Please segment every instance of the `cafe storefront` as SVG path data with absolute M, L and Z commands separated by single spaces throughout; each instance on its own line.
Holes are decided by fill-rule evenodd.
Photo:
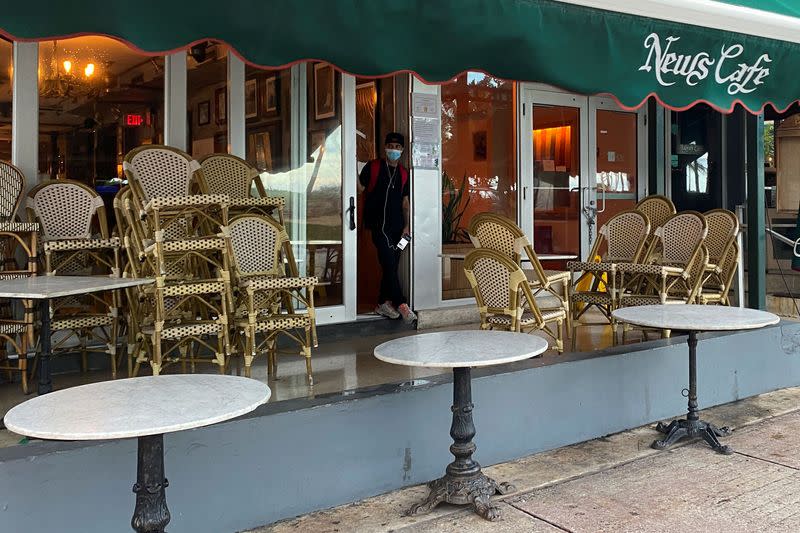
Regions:
M 471 215 L 488 210 L 517 220 L 547 268 L 563 269 L 567 261 L 586 258 L 602 223 L 650 194 L 667 194 L 681 210 L 746 207 L 747 306 L 763 308 L 765 280 L 763 109 L 787 110 L 800 98 L 800 82 L 792 63 L 800 54 L 800 22 L 784 13 L 742 14 L 731 5 L 760 2 L 708 2 L 707 12 L 685 0 L 665 10 L 657 0 L 639 1 L 633 13 L 619 13 L 614 1 L 451 0 L 432 8 L 421 2 L 254 2 L 225 10 L 209 0 L 197 0 L 188 11 L 184 3 L 144 0 L 122 10 L 96 1 L 77 6 L 51 2 L 44 18 L 37 3 L 11 5 L 0 20 L 0 156 L 23 169 L 30 187 L 41 180 L 66 178 L 85 182 L 110 199 L 120 184 L 124 154 L 141 144 L 168 144 L 199 158 L 216 151 L 235 154 L 257 167 L 267 192 L 286 198 L 286 219 L 300 273 L 319 276 L 317 315 L 320 325 L 366 320 L 375 303 L 379 273 L 369 237 L 361 227 L 357 175 L 366 161 L 382 155 L 384 134 L 400 130 L 407 138 L 403 161 L 411 169 L 412 239 L 401 276 L 422 325 L 431 316 L 474 304 L 461 266 L 470 245 L 466 231 Z M 442 424 L 425 409 L 450 393 L 447 376 L 330 396 L 268 404 L 245 420 L 175 438 L 170 472 L 188 491 L 172 500 L 191 531 L 212 527 L 190 517 L 209 496 L 191 486 L 192 462 L 215 463 L 205 439 L 237 448 L 231 461 L 213 472 L 215 483 L 238 498 L 221 513 L 233 529 L 348 501 L 424 480 L 440 461 L 431 450 L 445 449 L 424 433 Z M 508 405 L 560 404 L 550 413 L 524 413 L 524 443 L 510 435 L 497 447 L 481 442 L 487 464 L 590 438 L 666 416 L 684 406 L 671 400 L 663 377 L 685 373 L 683 345 L 620 346 L 595 359 L 573 354 L 551 365 L 529 362 L 502 372 L 482 374 L 484 417 L 503 417 Z M 800 367 L 782 356 L 796 350 L 795 328 L 788 327 L 712 339 L 707 368 L 719 370 L 708 401 L 721 403 L 800 382 Z M 47 490 L 66 492 L 72 478 L 98 462 L 118 470 L 117 454 L 132 453 L 126 443 L 85 447 L 42 443 L 0 453 L 9 495 L 15 493 L 11 523 L 23 524 L 34 508 L 22 497 L 41 484 L 40 474 L 20 467 L 26 453 L 57 464 L 62 482 Z M 129 506 L 88 474 L 80 483 L 99 502 L 98 523 L 117 523 Z M 726 358 L 733 344 L 767 352 L 757 374 L 745 354 Z M 252 458 L 267 451 L 274 470 L 252 466 Z M 531 430 L 560 419 L 548 436 Z M 58 512 L 41 514 L 42 523 L 57 524 Z M 409 404 L 427 415 L 404 419 Z M 634 383 L 633 400 L 622 392 Z M 302 472 L 315 471 L 313 484 Z M 273 503 L 265 518 L 263 501 Z
M 732 154 L 723 153 L 729 138 L 757 135 L 759 119 L 751 115 L 769 104 L 781 111 L 793 103 L 797 82 L 787 69 L 794 43 L 599 10 L 559 2 L 526 3 L 512 0 L 448 22 L 447 31 L 428 32 L 425 19 L 409 24 L 409 44 L 399 48 L 386 44 L 377 7 L 362 2 L 333 13 L 301 22 L 314 37 L 299 43 L 290 32 L 301 15 L 279 1 L 280 23 L 197 15 L 189 22 L 177 8 L 159 5 L 161 23 L 136 24 L 139 12 L 81 19 L 71 9 L 44 19 L 27 19 L 24 6 L 3 18 L 0 63 L 7 75 L 0 90 L 5 117 L 0 132 L 0 155 L 24 170 L 30 186 L 44 179 L 75 179 L 93 186 L 110 201 L 122 178 L 122 157 L 140 144 L 170 144 L 198 157 L 224 151 L 244 158 L 259 169 L 268 192 L 287 198 L 288 229 L 302 270 L 323 280 L 319 293 L 320 323 L 352 321 L 372 311 L 377 289 L 377 262 L 361 224 L 356 176 L 366 161 L 381 155 L 384 133 L 397 129 L 410 139 L 403 161 L 412 169 L 413 239 L 403 276 L 413 307 L 424 312 L 468 303 L 471 295 L 459 265 L 469 244 L 465 230 L 473 213 L 490 210 L 516 219 L 549 268 L 563 268 L 567 260 L 586 257 L 596 232 L 605 220 L 649 194 L 666 193 L 683 209 L 733 208 L 744 201 L 744 173 L 722 172 Z M 393 49 L 373 57 L 351 42 L 332 44 L 322 36 L 334 27 L 344 36 L 354 32 L 371 44 L 369 50 Z M 467 46 L 453 46 L 457 36 L 480 16 L 488 17 Z M 514 41 L 514 54 L 502 53 L 504 43 Z M 434 58 L 425 49 L 451 50 Z M 166 32 L 157 25 L 181 19 Z M 356 20 L 374 21 L 357 32 Z M 396 17 L 406 16 L 411 6 L 402 6 Z M 580 42 L 571 37 L 577 28 L 583 37 Z

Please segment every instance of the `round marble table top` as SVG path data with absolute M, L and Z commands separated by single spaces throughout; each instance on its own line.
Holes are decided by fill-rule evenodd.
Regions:
M 756 329 L 780 322 L 779 317 L 768 312 L 746 308 L 724 306 L 702 305 L 666 304 L 629 307 L 615 310 L 612 314 L 616 320 L 639 326 L 667 329 L 698 331 L 717 331 Z
M 127 438 L 167 433 L 210 425 L 240 416 L 267 402 L 271 394 L 270 387 L 254 379 L 223 375 L 163 375 L 100 382 L 66 389 L 39 396 L 14 407 L 5 416 L 5 425 L 12 432 L 36 438 L 60 440 L 98 440 Z
M 547 341 L 540 337 L 523 333 L 498 331 L 462 330 L 458 331 L 437 332 L 413 335 L 389 341 L 379 345 L 374 350 L 375 357 L 386 362 L 399 365 L 438 368 L 475 367 L 507 363 L 527 359 L 543 353 L 548 347 Z

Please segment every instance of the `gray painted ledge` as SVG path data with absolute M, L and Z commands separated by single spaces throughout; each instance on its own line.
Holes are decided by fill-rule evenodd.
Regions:
M 166 436 L 167 499 L 172 515 L 170 533 L 238 531 L 358 500 L 437 478 L 449 461 L 451 385 L 447 375 L 418 385 L 408 384 L 263 406 L 252 414 L 230 422 Z M 540 358 L 474 373 L 473 392 L 478 462 L 488 466 L 617 432 L 684 413 L 686 401 L 679 392 L 687 385 L 687 348 L 682 337 L 585 354 Z M 94 443 L 37 442 L 0 450 L 0 521 L 8 531 L 127 531 L 134 501 L 131 487 L 135 478 L 136 452 L 135 440 Z M 698 350 L 698 383 L 701 409 L 800 384 L 800 323 L 783 322 L 779 325 L 751 332 L 701 335 Z

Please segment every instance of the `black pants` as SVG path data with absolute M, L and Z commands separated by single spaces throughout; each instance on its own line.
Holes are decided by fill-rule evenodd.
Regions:
M 392 240 L 391 232 L 389 235 L 389 243 L 380 230 L 373 230 L 371 233 L 373 242 L 377 250 L 378 260 L 381 266 L 382 272 L 382 276 L 378 300 L 379 305 L 390 300 L 395 307 L 407 302 L 402 292 L 398 276 L 398 268 L 401 251 L 393 247 L 400 239 Z

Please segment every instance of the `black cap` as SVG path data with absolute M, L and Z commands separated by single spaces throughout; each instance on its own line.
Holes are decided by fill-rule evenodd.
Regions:
M 399 145 L 404 146 L 404 137 L 401 133 L 395 132 L 391 132 L 386 135 L 385 140 L 385 144 L 394 143 L 401 144 Z

